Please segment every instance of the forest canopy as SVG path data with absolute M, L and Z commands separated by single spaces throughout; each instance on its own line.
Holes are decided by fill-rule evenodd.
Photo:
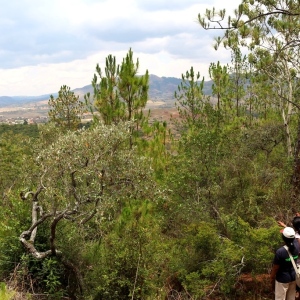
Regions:
M 0 291 L 9 299 L 32 296 L 41 299 L 252 299 L 255 296 L 272 300 L 273 294 L 268 278 L 275 250 L 282 244 L 278 220 L 289 224 L 299 208 L 300 182 L 299 53 L 299 3 L 295 1 L 243 1 L 233 15 L 227 18 L 225 10 L 207 10 L 198 14 L 199 30 L 218 29 L 215 48 L 226 47 L 231 53 L 231 63 L 211 62 L 209 69 L 209 79 L 213 82 L 211 95 L 206 95 L 203 90 L 205 79 L 192 66 L 182 74 L 182 80 L 174 94 L 177 111 L 168 122 L 155 120 L 145 108 L 148 99 L 149 81 L 148 70 L 144 75 L 139 75 L 139 61 L 130 49 L 120 65 L 116 65 L 116 58 L 109 54 L 102 69 L 97 63 L 92 81 L 94 92 L 82 102 L 63 84 L 57 98 L 49 98 L 49 123 L 42 125 L 0 125 L 0 191 L 2 196 L 0 238 L 0 280 L 5 283 Z M 88 124 L 80 124 L 80 115 L 85 111 L 93 112 L 93 120 Z

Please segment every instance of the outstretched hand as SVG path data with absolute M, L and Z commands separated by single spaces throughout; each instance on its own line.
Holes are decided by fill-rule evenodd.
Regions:
M 277 221 L 278 225 L 285 228 L 286 226 L 287 228 L 286 224 L 280 221 Z M 300 214 L 299 215 L 300 217 Z
M 280 226 L 285 228 L 286 226 L 287 228 L 287 225 L 281 221 L 277 221 L 277 224 Z M 300 212 L 296 212 L 295 215 L 295 217 L 300 217 Z

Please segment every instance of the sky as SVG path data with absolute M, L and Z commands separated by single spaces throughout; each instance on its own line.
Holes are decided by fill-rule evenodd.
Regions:
M 134 60 L 139 60 L 139 75 L 144 75 L 147 69 L 150 74 L 160 76 L 179 78 L 193 66 L 195 71 L 199 71 L 201 76 L 208 80 L 208 70 L 210 63 L 220 61 L 221 65 L 230 62 L 230 51 L 222 49 L 217 51 L 213 49 L 214 38 L 221 34 L 221 31 L 209 30 L 204 30 L 197 21 L 198 13 L 204 14 L 207 8 L 225 9 L 231 14 L 241 1 L 239 0 L 118 0 L 0 0 L 1 7 L 0 12 L 0 96 L 34 96 L 57 93 L 62 85 L 68 85 L 71 89 L 80 88 L 91 83 L 97 63 L 103 71 L 105 67 L 105 58 L 110 54 L 116 57 L 116 61 L 119 65 L 131 47 L 133 52 Z

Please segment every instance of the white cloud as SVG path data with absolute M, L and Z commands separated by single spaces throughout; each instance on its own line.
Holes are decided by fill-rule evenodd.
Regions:
M 217 52 L 213 49 L 213 37 L 219 33 L 203 30 L 197 22 L 197 14 L 214 5 L 219 8 L 223 8 L 223 3 L 219 0 L 176 0 L 172 1 L 158 0 L 37 0 L 8 1 L 0 0 L 1 7 L 0 16 L 1 35 L 0 40 L 0 95 L 38 95 L 57 92 L 61 85 L 67 84 L 72 89 L 90 84 L 97 63 L 104 68 L 105 57 L 110 54 L 116 55 L 119 64 L 131 46 L 135 58 L 139 57 L 141 74 L 148 68 L 149 73 L 164 76 L 180 77 L 192 66 L 207 78 L 208 64 L 220 60 L 222 64 L 228 62 L 230 58 L 228 51 L 221 50 Z M 241 0 L 235 0 L 225 4 L 229 13 Z

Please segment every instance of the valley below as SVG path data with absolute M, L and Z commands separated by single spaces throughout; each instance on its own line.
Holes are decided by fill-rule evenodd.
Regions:
M 23 120 L 34 120 L 35 123 L 44 122 L 48 115 L 49 106 L 48 105 L 48 101 L 50 97 L 50 93 L 46 95 L 34 96 L 0 96 L 0 122 L 14 124 L 15 121 L 20 122 Z M 167 77 L 159 77 L 155 75 L 150 75 L 149 82 L 149 99 L 145 108 L 145 114 L 149 109 L 151 112 L 150 117 L 153 119 L 168 121 L 166 119 L 166 115 L 176 114 L 174 93 L 178 88 L 181 82 L 181 78 Z M 92 99 L 93 89 L 92 85 L 88 85 L 73 90 L 74 94 L 78 96 L 81 101 L 84 101 L 84 95 L 90 93 Z M 204 83 L 203 93 L 207 95 L 211 94 L 212 81 L 208 81 Z M 58 95 L 56 92 L 51 94 L 56 98 Z
M 25 120 L 29 123 L 43 123 L 47 122 L 48 118 L 48 110 L 49 112 L 48 100 L 38 102 L 30 103 L 25 103 L 22 105 L 15 105 L 0 107 L 0 123 L 13 124 L 23 123 Z M 175 107 L 174 102 L 170 103 L 160 100 L 149 100 L 146 106 L 145 111 L 146 115 L 150 109 L 150 119 L 160 121 L 165 121 L 169 122 L 171 118 L 177 115 L 177 110 Z M 87 121 L 91 119 L 91 114 L 86 113 L 83 120 Z

